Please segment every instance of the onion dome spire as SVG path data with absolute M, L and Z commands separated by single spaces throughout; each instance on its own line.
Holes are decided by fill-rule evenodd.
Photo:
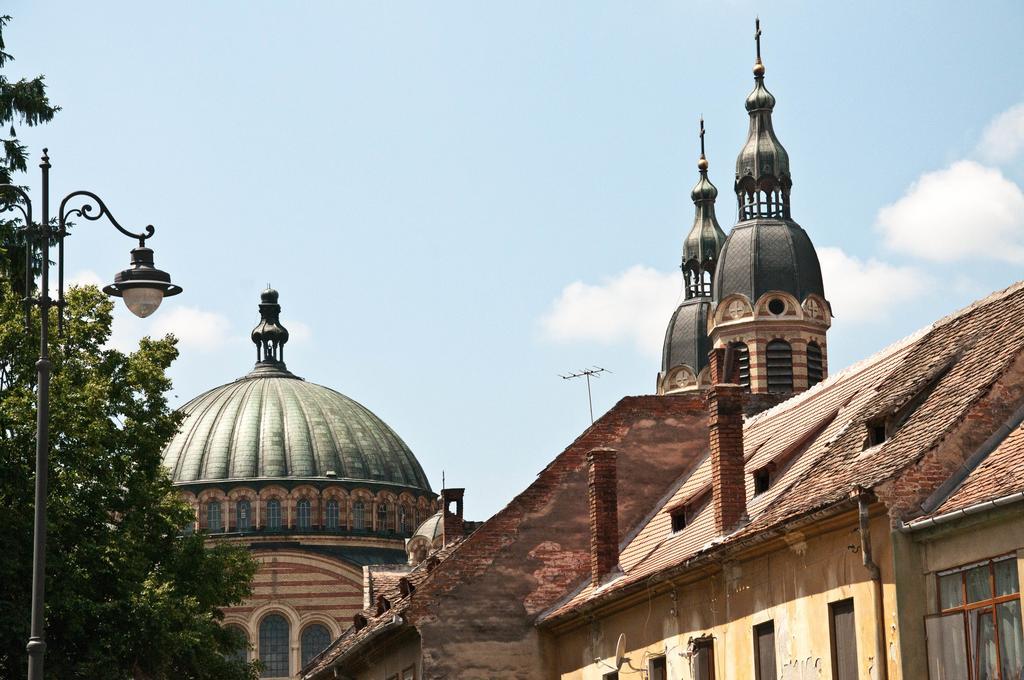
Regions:
M 257 348 L 257 368 L 268 367 L 284 370 L 283 348 L 289 337 L 287 329 L 281 324 L 279 319 L 281 307 L 278 302 L 279 296 L 278 292 L 269 287 L 261 293 L 259 308 L 261 318 L 260 323 L 252 330 L 251 337 Z
M 714 206 L 718 191 L 708 178 L 708 163 L 705 153 L 705 132 L 703 118 L 700 118 L 700 139 L 701 153 L 697 165 L 699 173 L 699 180 L 691 192 L 691 197 L 695 205 L 695 216 L 693 226 L 685 239 L 683 248 L 682 267 L 684 274 L 686 299 L 711 295 L 711 281 L 721 248 L 726 240 L 726 236 L 716 219 Z
M 790 218 L 790 192 L 792 184 L 788 154 L 776 136 L 773 128 L 771 115 L 776 102 L 775 98 L 764 86 L 765 68 L 761 58 L 761 31 L 759 17 L 755 24 L 756 59 L 753 71 L 756 84 L 744 103 L 749 115 L 749 127 L 747 140 L 737 158 L 735 190 L 737 195 L 740 221 L 757 218 Z

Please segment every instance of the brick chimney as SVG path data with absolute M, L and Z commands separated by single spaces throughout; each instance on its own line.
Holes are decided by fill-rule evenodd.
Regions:
M 464 536 L 463 503 L 465 488 L 449 488 L 441 490 L 443 515 L 442 528 L 443 544 L 447 545 L 453 541 Z
M 592 583 L 597 586 L 603 578 L 617 567 L 619 558 L 619 547 L 617 505 L 617 452 L 612 448 L 596 448 L 587 453 L 588 475 L 588 491 L 589 509 Z
M 712 488 L 716 528 L 719 535 L 731 532 L 746 516 L 744 467 L 743 414 L 745 389 L 735 382 L 738 367 L 734 361 L 730 350 L 715 348 L 710 355 L 712 386 L 707 392 L 706 399 L 709 416 L 709 427 L 712 470 Z

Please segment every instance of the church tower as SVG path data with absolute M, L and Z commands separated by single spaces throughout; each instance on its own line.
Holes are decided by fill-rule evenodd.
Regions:
M 684 242 L 681 268 L 683 272 L 685 297 L 670 319 L 664 340 L 662 368 L 658 376 L 657 392 L 663 394 L 695 389 L 706 385 L 708 356 L 711 346 L 707 333 L 712 297 L 712 280 L 726 236 L 715 217 L 715 201 L 719 192 L 708 178 L 708 162 L 705 155 L 704 140 L 704 124 L 701 118 L 700 125 L 701 154 L 698 163 L 699 179 L 690 194 L 696 208 L 694 223 Z
M 773 130 L 772 115 L 776 100 L 764 85 L 765 68 L 760 55 L 761 32 L 758 20 L 755 35 L 757 56 L 753 70 L 755 85 L 745 102 L 749 117 L 748 137 L 736 161 L 735 186 L 738 212 L 736 224 L 722 248 L 712 287 L 712 312 L 708 327 L 712 347 L 734 347 L 740 364 L 741 382 L 757 393 L 797 393 L 805 390 L 827 377 L 826 333 L 831 323 L 831 308 L 824 295 L 820 266 L 814 246 L 804 230 L 791 218 L 791 180 L 789 156 Z

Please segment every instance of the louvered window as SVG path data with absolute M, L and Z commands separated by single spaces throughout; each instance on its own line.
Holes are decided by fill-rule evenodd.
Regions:
M 739 384 L 748 388 L 750 387 L 750 365 L 749 352 L 746 344 L 739 342 L 730 344 L 734 351 L 734 359 L 738 367 L 739 373 Z
M 793 369 L 792 350 L 790 344 L 782 340 L 774 340 L 768 343 L 766 350 L 766 367 L 768 392 L 791 392 L 793 388 Z
M 823 367 L 823 359 L 821 347 L 817 343 L 811 342 L 807 347 L 808 386 L 810 387 L 822 381 L 824 376 Z

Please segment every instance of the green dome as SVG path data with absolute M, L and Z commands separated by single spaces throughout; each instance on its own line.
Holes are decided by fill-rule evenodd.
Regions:
M 284 371 L 256 371 L 239 380 L 213 389 L 188 402 L 180 409 L 186 416 L 181 428 L 164 451 L 164 463 L 176 484 L 224 481 L 324 478 L 334 480 L 367 481 L 430 490 L 425 474 L 410 449 L 388 425 L 361 404 L 334 390 L 302 380 Z
M 322 479 L 337 482 L 384 484 L 430 493 L 429 482 L 411 450 L 389 426 L 363 405 L 332 389 L 303 380 L 286 370 L 283 360 L 283 347 L 289 334 L 280 324 L 276 291 L 267 290 L 260 300 L 261 323 L 252 334 L 257 347 L 257 367 L 243 378 L 207 391 L 181 407 L 185 417 L 180 429 L 163 451 L 163 461 L 174 483 L 181 485 L 230 482 Z

